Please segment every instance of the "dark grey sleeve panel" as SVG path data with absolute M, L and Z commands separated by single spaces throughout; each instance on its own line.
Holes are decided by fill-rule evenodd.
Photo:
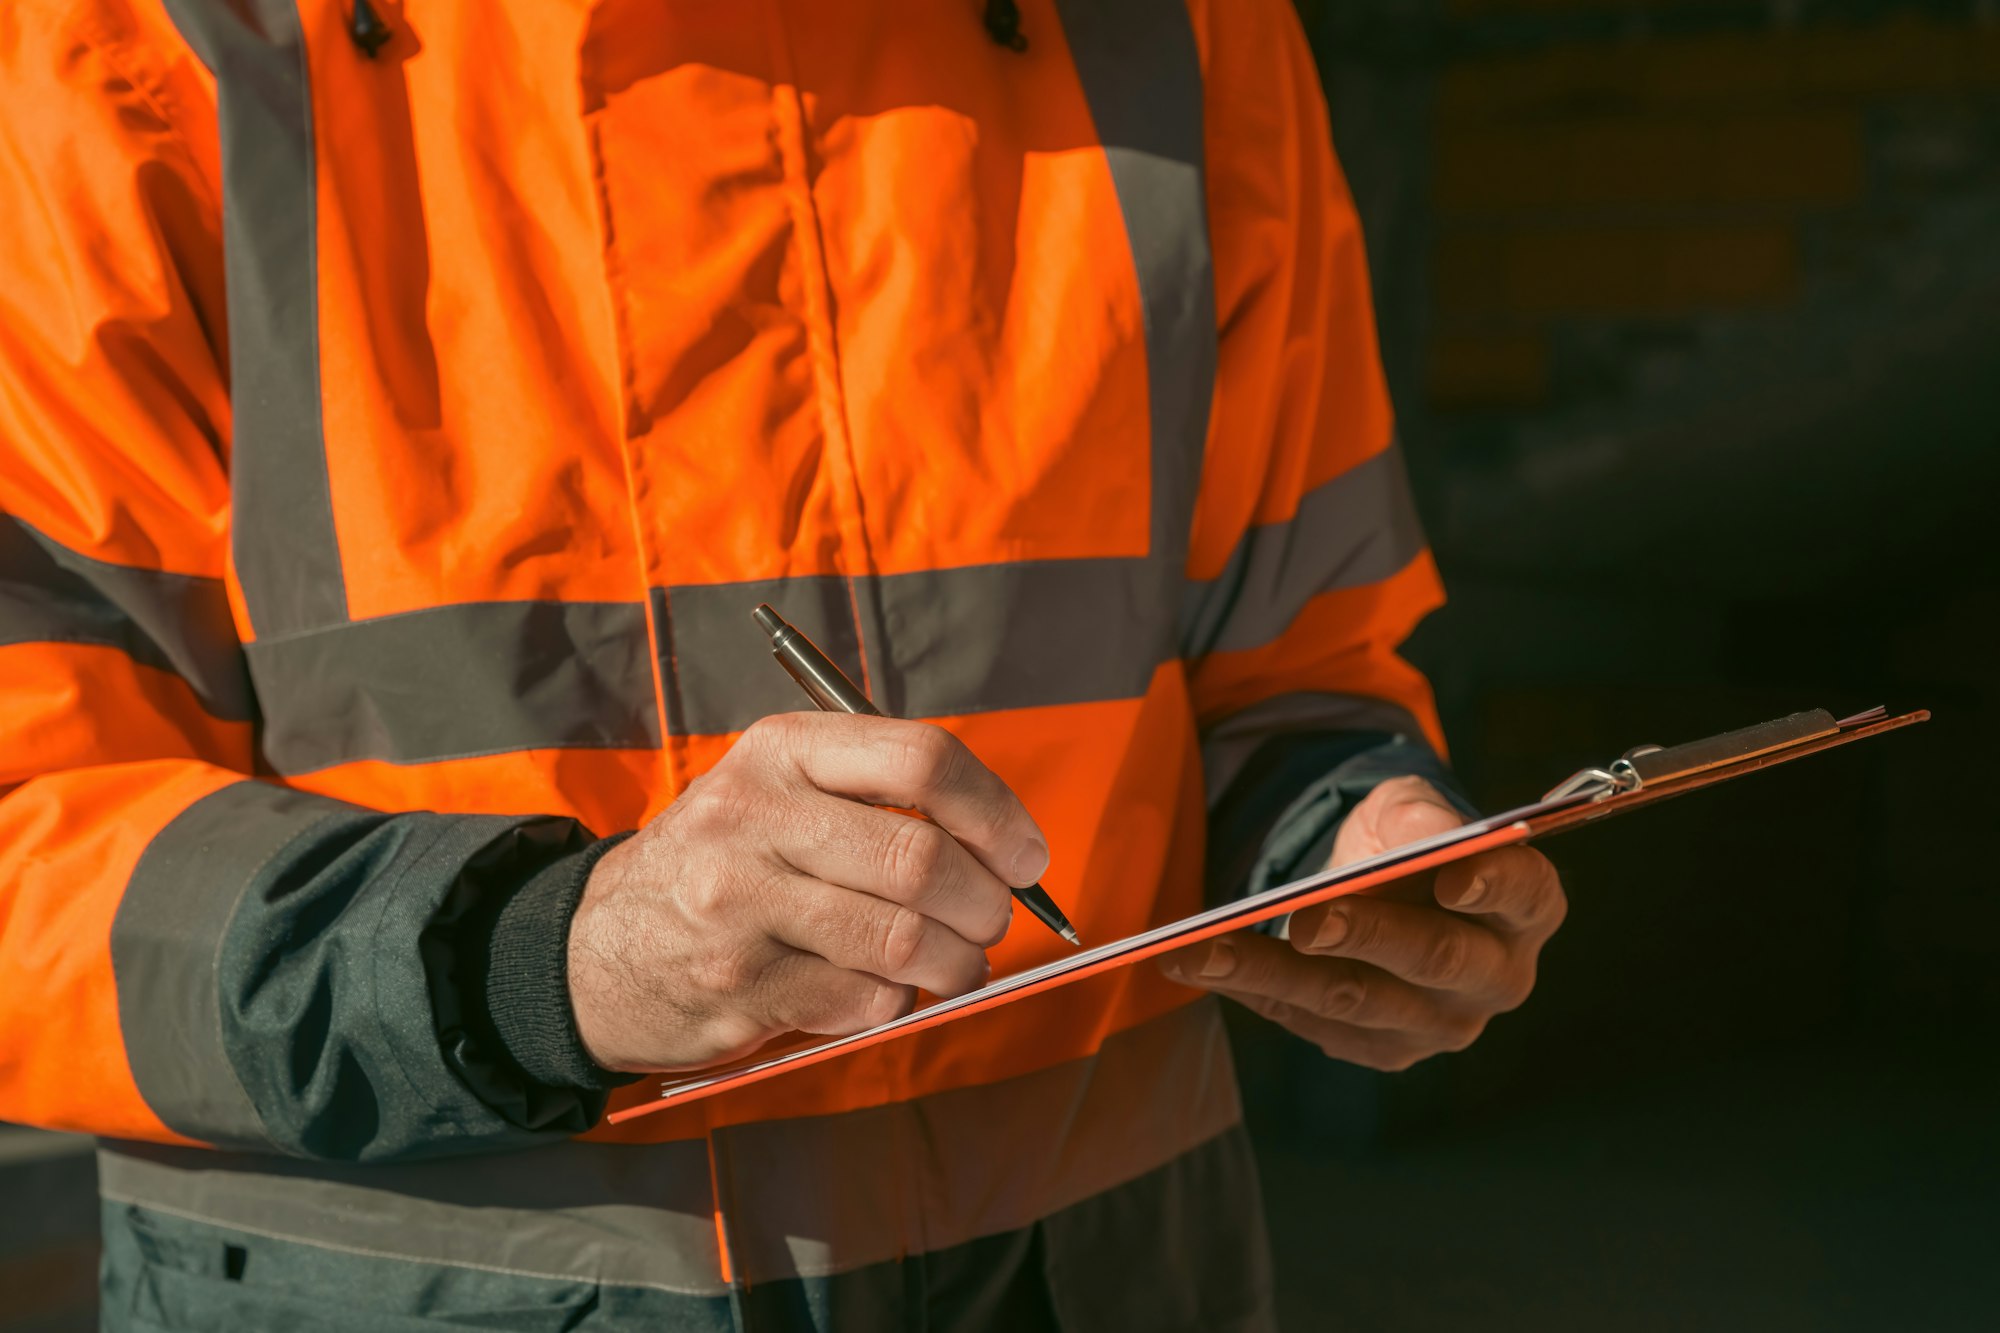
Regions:
M 210 714 L 226 721 L 249 721 L 256 715 L 250 681 L 221 580 L 157 571 L 105 562 L 67 548 L 18 517 L 0 513 L 0 644 L 51 642 L 89 644 L 117 649 L 142 665 L 180 675 Z
M 458 965 L 455 923 L 485 895 L 503 893 L 591 839 L 574 821 L 531 817 L 381 813 L 261 782 L 243 781 L 202 798 L 160 832 L 137 865 L 112 927 L 112 954 L 127 1054 L 142 1096 L 168 1126 L 203 1142 L 337 1160 L 368 1161 L 516 1146 L 582 1131 L 602 1112 L 602 1095 L 530 1093 L 508 1085 L 504 1063 L 479 1059 L 450 1003 Z
M 1256 893 L 1324 867 L 1343 819 L 1371 790 L 1392 777 L 1417 776 L 1429 781 L 1469 819 L 1476 813 L 1444 763 L 1418 735 L 1375 731 L 1283 732 L 1267 738 L 1242 762 L 1234 780 L 1211 808 L 1206 890 L 1212 903 Z

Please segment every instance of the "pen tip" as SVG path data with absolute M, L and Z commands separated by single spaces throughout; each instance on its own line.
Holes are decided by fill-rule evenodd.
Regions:
M 1060 929 L 1060 934 L 1073 946 L 1081 948 L 1081 940 L 1074 928 L 1069 926 L 1065 926 Z
M 786 624 L 768 604 L 759 604 L 752 613 L 754 621 L 774 639 Z

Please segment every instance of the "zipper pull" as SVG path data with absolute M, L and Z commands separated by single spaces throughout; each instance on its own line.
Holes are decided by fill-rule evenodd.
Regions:
M 1020 31 L 1021 16 L 1016 0 L 987 0 L 984 15 L 984 24 L 991 38 L 1000 45 L 1018 53 L 1026 50 L 1028 43 L 1026 38 Z
M 391 28 L 378 15 L 369 0 L 353 0 L 348 27 L 350 39 L 371 61 L 393 35 Z

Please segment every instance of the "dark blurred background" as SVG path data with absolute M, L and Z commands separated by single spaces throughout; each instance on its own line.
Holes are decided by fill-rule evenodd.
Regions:
M 1453 599 L 1410 645 L 1437 687 L 1456 766 L 1484 809 L 1504 808 L 1639 741 L 1675 742 L 1803 708 L 1931 707 L 1931 724 L 1549 843 L 1573 898 L 1534 999 L 1468 1052 L 1390 1078 L 1330 1065 L 1252 1019 L 1236 1026 L 1278 1240 L 1288 1330 L 1941 1330 L 2000 1328 L 2000 912 L 1986 755 L 2000 745 L 2000 564 L 1990 509 L 2000 498 L 2000 2 L 1979 0 L 1301 0 L 1370 244 L 1385 355 L 1426 520 Z
M 1368 232 L 1385 357 L 1423 507 L 1453 599 L 1410 646 L 1437 686 L 1458 769 L 1482 807 L 1502 808 L 1640 741 L 1672 742 L 1806 708 L 1931 707 L 1930 725 L 1552 842 L 1574 902 L 1534 1000 L 1468 1052 L 1389 1078 L 1334 1065 L 1254 1019 L 1236 1024 L 1247 1097 L 1264 1158 L 1287 1330 L 1944 1330 L 2000 1328 L 2000 930 L 1990 772 L 1999 753 L 2000 383 L 2000 0 L 1299 0 L 1327 82 L 1335 132 Z M 80 1141 L 0 1128 L 0 1290 L 19 1329 L 88 1328 L 95 1257 L 91 1164 Z

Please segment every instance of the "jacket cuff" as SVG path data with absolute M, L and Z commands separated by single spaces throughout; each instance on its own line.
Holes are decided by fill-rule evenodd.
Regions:
M 591 1060 L 580 1038 L 570 999 L 568 979 L 568 937 L 572 921 L 592 869 L 603 856 L 631 835 L 627 833 L 603 839 L 548 864 L 525 881 L 500 907 L 486 941 L 483 992 L 485 1009 L 501 1049 L 526 1078 L 541 1086 L 600 1093 L 633 1081 L 637 1076 L 617 1074 L 601 1069 Z
M 1429 782 L 1469 820 L 1478 814 L 1440 758 L 1422 741 L 1386 732 L 1290 733 L 1269 739 L 1250 760 L 1212 816 L 1207 882 L 1212 903 L 1255 894 L 1310 873 L 1326 864 L 1343 819 L 1380 783 L 1399 776 L 1418 776 Z

